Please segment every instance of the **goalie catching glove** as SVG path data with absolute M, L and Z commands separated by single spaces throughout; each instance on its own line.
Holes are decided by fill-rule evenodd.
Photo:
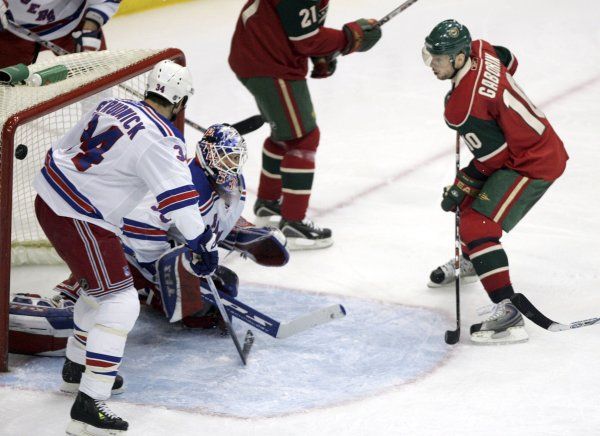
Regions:
M 256 227 L 241 217 L 232 230 L 224 240 L 219 243 L 219 246 L 228 250 L 239 252 L 243 257 L 247 257 L 262 266 L 277 267 L 284 266 L 289 260 L 289 253 L 286 247 L 286 239 L 282 232 L 278 229 L 270 227 Z

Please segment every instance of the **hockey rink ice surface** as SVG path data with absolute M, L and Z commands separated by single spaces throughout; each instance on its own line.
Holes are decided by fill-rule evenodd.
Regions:
M 241 276 L 240 299 L 283 321 L 328 304 L 344 303 L 348 316 L 285 340 L 274 340 L 258 332 L 246 369 L 240 364 L 230 340 L 215 333 L 185 331 L 144 310 L 127 346 L 122 371 L 129 389 L 108 405 L 130 422 L 130 435 L 527 435 L 600 435 L 600 326 L 552 334 L 526 321 L 530 342 L 508 346 L 476 346 L 468 341 L 469 326 L 479 320 L 478 309 L 490 303 L 479 283 L 462 286 L 462 338 L 455 347 L 443 344 L 444 330 L 454 328 L 454 288 L 429 289 L 426 285 L 430 271 L 453 256 L 453 215 L 440 211 L 441 188 L 454 180 L 454 134 L 442 121 L 443 101 L 450 82 L 439 82 L 420 60 L 424 36 L 441 20 L 452 17 L 467 25 L 473 36 L 510 48 L 520 60 L 515 80 L 546 115 L 571 154 L 566 172 L 503 242 L 510 261 L 513 285 L 551 318 L 564 323 L 600 316 L 600 172 L 599 121 L 600 117 L 600 4 L 581 0 L 542 1 L 421 0 L 383 27 L 383 40 L 369 52 L 340 58 L 334 77 L 309 83 L 322 135 L 310 213 L 318 224 L 333 228 L 335 245 L 323 251 L 293 253 L 288 266 L 268 270 L 232 255 L 223 262 Z M 255 103 L 227 66 L 229 43 L 243 0 L 201 0 L 113 19 L 105 29 L 110 48 L 179 47 L 186 53 L 197 91 L 188 106 L 187 117 L 201 124 L 238 121 L 256 113 Z M 0 436 L 64 435 L 72 399 L 58 392 L 62 359 L 10 356 L 11 373 L 0 375 Z M 333 28 L 360 17 L 382 17 L 402 2 L 394 0 L 331 0 L 327 24 Z M 13 270 L 11 291 L 45 291 L 67 276 L 64 267 L 26 267 Z M 269 129 L 265 127 L 247 136 L 250 156 L 246 171 L 249 194 L 246 217 L 250 219 L 260 167 L 261 144 Z M 190 150 L 199 136 L 187 129 L 186 137 Z M 463 165 L 471 158 L 463 148 Z M 236 321 L 239 334 L 245 328 Z

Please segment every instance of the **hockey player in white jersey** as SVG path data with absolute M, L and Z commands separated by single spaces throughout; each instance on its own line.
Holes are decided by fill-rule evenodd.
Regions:
M 210 294 L 206 281 L 193 275 L 186 260 L 190 253 L 174 223 L 159 212 L 154 198 L 150 193 L 124 220 L 121 239 L 141 302 L 163 313 L 169 322 L 180 322 L 186 327 L 208 329 L 223 325 L 218 310 L 203 299 L 201 287 Z M 285 246 L 285 238 L 279 229 L 270 227 L 256 227 L 241 217 L 246 197 L 242 170 L 247 154 L 245 141 L 234 128 L 226 125 L 215 125 L 208 128 L 196 149 L 196 158 L 190 160 L 188 165 L 194 186 L 199 194 L 199 207 L 204 220 L 209 224 L 218 241 L 219 247 L 236 252 L 262 266 L 275 267 L 286 265 L 290 256 Z M 9 327 L 10 351 L 23 354 L 64 355 L 66 337 L 73 328 L 72 304 L 79 298 L 80 285 L 73 276 L 54 287 L 57 293 L 52 297 L 42 297 L 36 294 L 24 293 L 14 295 L 10 305 Z M 62 392 L 77 392 L 85 361 L 72 361 L 78 357 L 71 351 L 82 346 L 75 338 L 71 336 L 72 348 L 64 363 Z M 212 275 L 218 290 L 236 298 L 238 290 L 238 278 L 235 272 L 220 264 Z M 113 394 L 120 392 L 123 386 L 122 376 L 117 376 L 113 388 Z M 179 246 L 172 249 L 173 243 Z
M 131 273 L 119 239 L 123 217 L 132 211 L 149 190 L 156 197 L 158 212 L 175 223 L 193 254 L 189 260 L 189 268 L 199 276 L 214 272 L 218 262 L 215 237 L 198 210 L 198 194 L 194 187 L 186 164 L 185 145 L 181 134 L 171 122 L 184 107 L 193 90 L 192 78 L 188 70 L 170 61 L 162 61 L 154 67 L 148 78 L 145 100 L 141 102 L 113 99 L 100 102 L 94 110 L 88 113 L 48 152 L 43 168 L 34 181 L 36 192 L 35 209 L 38 220 L 47 237 L 80 284 L 81 291 L 74 310 L 74 334 L 67 347 L 67 353 L 74 362 L 86 362 L 78 393 L 71 411 L 71 421 L 67 429 L 67 434 L 119 434 L 127 430 L 128 423 L 113 413 L 104 402 L 110 396 L 123 354 L 127 335 L 134 325 L 139 313 L 139 304 Z
M 115 13 L 119 6 L 120 0 L 6 0 L 0 2 L 0 68 L 19 63 L 30 64 L 35 61 L 40 50 L 45 49 L 10 25 L 13 23 L 36 34 L 45 40 L 50 41 L 69 52 L 94 51 L 106 48 L 102 28 Z

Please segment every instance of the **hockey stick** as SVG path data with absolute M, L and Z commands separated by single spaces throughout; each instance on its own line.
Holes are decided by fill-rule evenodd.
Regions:
M 460 338 L 460 257 L 460 239 L 459 235 L 460 217 L 460 210 L 457 205 L 455 212 L 455 256 L 454 263 L 455 283 L 456 305 L 456 330 L 447 330 L 445 333 L 445 342 L 452 345 L 457 343 Z M 458 132 L 456 133 L 455 150 L 455 168 L 457 176 L 460 169 L 460 136 Z
M 245 366 L 247 363 L 247 358 L 254 341 L 254 337 L 251 330 L 248 330 L 245 336 L 243 349 L 234 331 L 229 317 L 225 309 L 218 292 L 214 284 L 212 277 L 206 276 L 206 280 L 212 293 L 214 304 L 215 302 L 226 325 L 228 331 L 233 341 L 241 359 Z
M 13 22 L 9 22 L 9 27 L 16 32 L 28 37 L 44 47 L 50 50 L 55 54 L 59 56 L 66 55 L 71 53 L 50 41 L 45 40 L 35 33 Z M 244 135 L 258 129 L 264 124 L 264 120 L 261 115 L 255 115 L 231 125 L 233 127 L 242 135 Z M 128 86 L 120 83 L 118 86 L 140 99 L 144 98 L 143 94 Z M 192 121 L 186 118 L 184 120 L 185 124 L 203 133 L 205 133 L 207 129 Z
M 381 26 L 389 21 L 397 15 L 399 14 L 418 1 L 419 0 L 407 0 L 399 6 L 382 18 L 378 21 L 378 26 Z
M 407 0 L 399 6 L 379 20 L 377 21 L 376 26 L 380 27 L 405 10 L 419 0 Z M 342 54 L 339 51 L 332 54 L 331 56 L 331 60 L 335 59 Z
M 344 317 L 346 314 L 345 308 L 338 304 L 323 308 L 297 318 L 287 323 L 282 323 L 260 312 L 225 293 L 218 292 L 221 301 L 230 316 L 234 316 L 261 331 L 277 339 L 284 339 L 316 326 L 327 323 L 335 319 Z M 202 298 L 210 303 L 215 304 L 215 299 L 212 292 L 200 286 Z
M 553 321 L 540 312 L 522 293 L 516 293 L 510 298 L 512 303 L 516 306 L 519 311 L 535 324 L 549 331 L 554 332 L 569 330 L 593 325 L 600 324 L 600 317 L 592 318 L 573 322 L 568 324 L 564 324 Z

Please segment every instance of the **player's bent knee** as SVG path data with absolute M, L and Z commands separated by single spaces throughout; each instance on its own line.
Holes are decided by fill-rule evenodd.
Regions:
M 502 229 L 499 224 L 495 222 L 491 219 L 477 212 L 471 210 L 461 215 L 460 228 L 460 237 L 463 242 L 468 245 L 474 241 L 489 238 L 499 239 L 502 235 Z
M 98 299 L 99 306 L 97 315 L 94 324 L 102 326 L 106 329 L 127 334 L 133 327 L 139 315 L 140 309 L 140 305 L 137 292 L 132 286 L 122 291 L 109 294 Z
M 285 143 L 288 149 L 288 153 L 295 150 L 300 150 L 312 152 L 316 151 L 318 147 L 320 139 L 320 131 L 318 127 L 317 127 L 306 135 L 302 137 L 292 140 L 286 140 Z

